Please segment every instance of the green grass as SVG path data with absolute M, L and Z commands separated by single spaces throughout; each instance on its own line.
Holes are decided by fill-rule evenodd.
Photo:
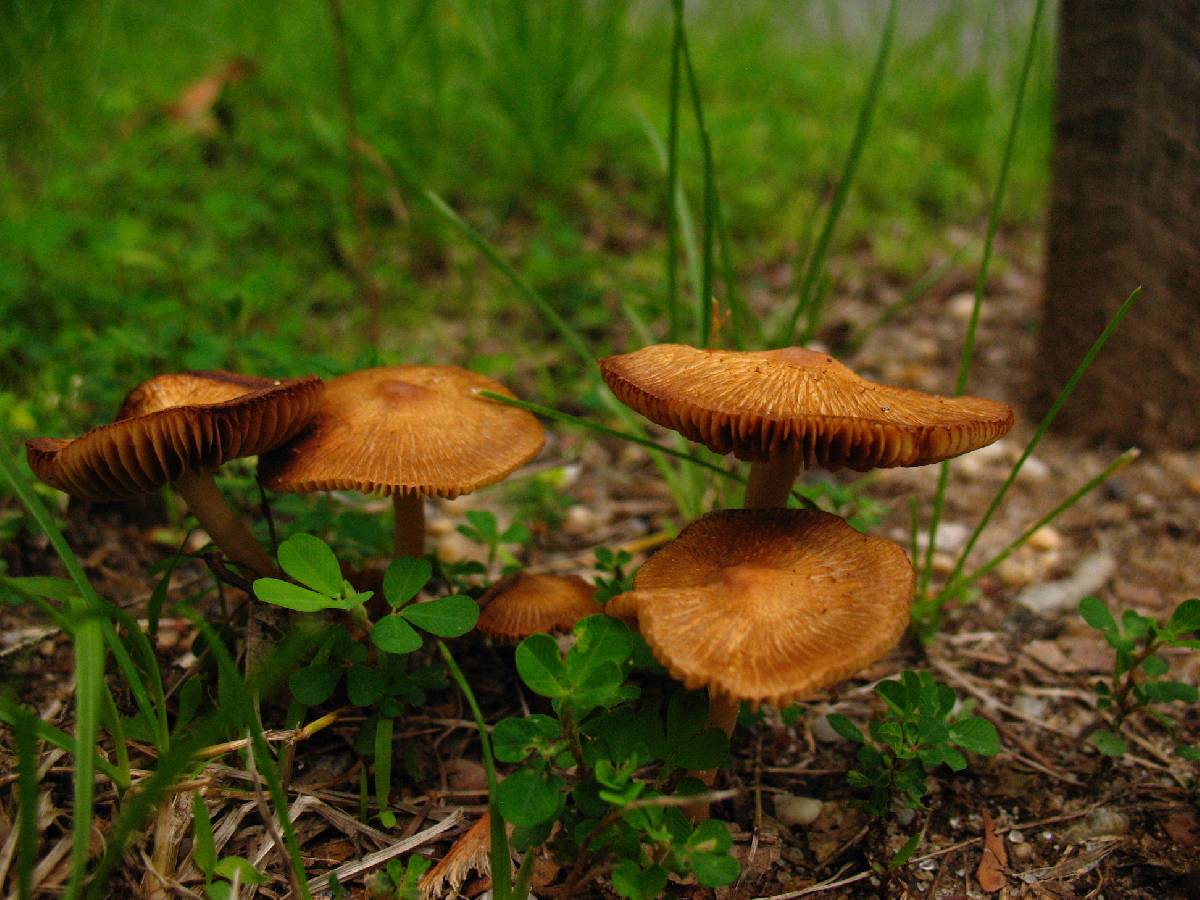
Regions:
M 0 45 L 0 127 L 6 137 L 0 176 L 0 310 L 8 327 L 0 340 L 0 423 L 19 435 L 75 431 L 110 416 L 124 390 L 156 370 L 221 366 L 278 374 L 341 372 L 363 351 L 364 316 L 351 266 L 355 241 L 345 188 L 345 155 L 328 15 L 323 3 L 295 10 L 211 0 L 172 10 L 108 0 L 79 17 L 17 5 L 21 39 Z M 433 189 L 565 317 L 595 351 L 624 345 L 623 302 L 657 330 L 672 308 L 661 270 L 669 235 L 660 165 L 642 122 L 667 135 L 672 57 L 671 10 L 603 4 L 584 21 L 532 16 L 495 2 L 422 3 L 404 9 L 367 1 L 347 5 L 348 49 L 361 133 L 401 180 L 402 220 L 395 217 L 393 183 L 373 165 L 364 166 L 384 309 L 383 359 L 477 361 L 518 385 L 546 384 L 542 364 L 571 379 L 574 362 L 528 360 L 550 337 L 520 301 L 519 289 L 454 240 L 443 220 L 403 185 Z M 761 2 L 686 11 L 688 53 L 678 72 L 677 172 L 684 201 L 697 211 L 692 236 L 675 333 L 687 324 L 703 338 L 707 284 L 740 317 L 731 344 L 753 327 L 731 293 L 757 285 L 763 268 L 803 257 L 803 237 L 830 197 L 830 175 L 847 159 L 888 8 L 864 4 L 862 22 L 834 22 L 817 6 Z M 884 88 L 835 229 L 821 230 L 829 262 L 803 272 L 826 270 L 836 286 L 868 249 L 872 277 L 908 283 L 920 275 L 952 225 L 974 227 L 983 212 L 1017 78 L 1026 12 L 1004 20 L 983 3 L 955 7 L 920 22 L 901 9 Z M 1004 226 L 1033 223 L 1039 214 L 1049 130 L 1049 45 L 1044 38 L 1035 57 L 1022 140 L 1014 150 Z M 259 72 L 226 92 L 233 132 L 199 139 L 167 121 L 160 110 L 187 84 L 237 54 L 253 58 Z M 433 314 L 466 322 L 453 336 L 426 327 Z M 692 89 L 702 92 L 705 142 L 697 131 Z M 804 291 L 770 297 L 789 308 Z

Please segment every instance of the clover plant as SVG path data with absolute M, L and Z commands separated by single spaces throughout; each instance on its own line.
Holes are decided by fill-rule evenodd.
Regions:
M 423 647 L 422 631 L 439 638 L 455 638 L 472 630 L 478 617 L 478 607 L 470 597 L 455 594 L 419 603 L 415 600 L 433 574 L 429 560 L 405 557 L 393 561 L 383 576 L 383 595 L 392 611 L 371 624 L 362 605 L 374 592 L 358 592 L 342 578 L 340 566 L 332 550 L 321 539 L 298 533 L 282 543 L 279 549 L 280 566 L 296 583 L 274 578 L 259 578 L 254 584 L 255 593 L 262 600 L 302 612 L 340 610 L 349 613 L 357 626 L 369 628 L 370 640 L 378 652 L 374 654 L 342 624 L 331 624 L 312 659 L 288 678 L 294 701 L 303 708 L 327 703 L 344 680 L 347 699 L 356 706 L 375 709 L 360 732 L 359 749 L 375 756 L 375 790 L 382 822 L 389 827 L 395 821 L 387 806 L 391 783 L 393 720 L 409 706 L 420 707 L 427 701 L 425 691 L 447 687 L 441 666 L 410 667 L 409 656 Z M 299 718 L 294 709 L 288 719 Z

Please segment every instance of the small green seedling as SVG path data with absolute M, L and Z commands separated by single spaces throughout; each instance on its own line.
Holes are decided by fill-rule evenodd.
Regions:
M 725 824 L 709 820 L 693 826 L 680 806 L 704 786 L 684 775 L 688 769 L 713 769 L 726 763 L 729 745 L 723 731 L 707 727 L 708 705 L 704 694 L 677 689 L 668 702 L 665 717 L 656 703 L 644 702 L 637 687 L 626 682 L 638 655 L 638 640 L 623 623 L 605 616 L 591 616 L 575 627 L 576 643 L 564 654 L 547 634 L 526 638 L 515 651 L 518 673 L 530 691 L 550 699 L 553 714 L 501 720 L 493 731 L 493 751 L 497 760 L 518 765 L 498 786 L 498 807 L 505 820 L 515 826 L 512 845 L 529 859 L 538 846 L 549 841 L 556 856 L 571 863 L 563 892 L 579 888 L 586 874 L 605 861 L 612 863 L 612 886 L 620 896 L 642 900 L 661 896 L 670 875 L 693 876 L 705 887 L 731 884 L 740 869 L 729 853 L 731 838 Z
M 392 860 L 368 882 L 367 895 L 374 900 L 421 900 L 420 880 L 432 866 L 430 859 L 414 854 L 403 860 Z
M 296 583 L 276 578 L 259 578 L 253 583 L 254 591 L 260 600 L 295 611 L 310 613 L 330 609 L 351 610 L 360 606 L 372 596 L 372 592 L 357 592 L 349 582 L 344 579 L 336 556 L 325 542 L 309 534 L 295 534 L 279 545 L 278 558 L 281 567 Z
M 1128 745 L 1121 732 L 1124 722 L 1135 711 L 1144 710 L 1172 734 L 1175 730 L 1175 720 L 1160 708 L 1171 702 L 1197 703 L 1200 696 L 1195 686 L 1169 679 L 1169 664 L 1159 651 L 1172 647 L 1200 648 L 1200 640 L 1185 636 L 1200 631 L 1200 598 L 1189 599 L 1179 605 L 1165 624 L 1131 610 L 1124 610 L 1119 625 L 1106 606 L 1096 596 L 1082 598 L 1078 611 L 1086 623 L 1100 632 L 1116 653 L 1113 673 L 1109 681 L 1097 681 L 1092 687 L 1097 697 L 1097 705 L 1106 718 L 1108 727 L 1094 731 L 1089 739 L 1105 757 L 1118 757 L 1128 752 Z M 1177 741 L 1175 751 L 1181 758 L 1200 762 L 1200 749 Z
M 357 641 L 343 624 L 331 625 L 311 661 L 288 678 L 296 704 L 315 707 L 329 701 L 344 677 L 347 697 L 353 706 L 375 707 L 376 713 L 368 718 L 359 736 L 360 749 L 375 756 L 375 793 L 381 809 L 380 820 L 390 828 L 395 816 L 387 809 L 391 786 L 393 720 L 404 712 L 407 704 L 417 708 L 425 703 L 427 690 L 447 686 L 441 667 L 425 667 L 410 671 L 407 657 L 422 648 L 424 641 L 418 629 L 439 638 L 456 638 L 470 631 L 478 620 L 478 606 L 469 596 L 451 595 L 424 602 L 414 602 L 433 574 L 429 560 L 405 557 L 393 561 L 384 574 L 383 595 L 393 611 L 371 624 L 362 605 L 372 592 L 356 593 L 341 577 L 340 567 L 332 550 L 320 539 L 307 535 L 295 535 L 279 546 L 280 567 L 304 587 L 274 578 L 257 579 L 254 586 L 258 598 L 307 613 L 328 609 L 348 610 L 370 628 L 370 640 L 380 652 L 372 663 L 368 647 Z
M 616 595 L 631 590 L 633 586 L 633 575 L 627 572 L 627 568 L 632 561 L 632 555 L 626 550 L 614 551 L 608 548 L 603 547 L 595 549 L 596 570 L 601 573 L 595 580 L 597 591 L 597 602 L 604 603 Z
M 853 787 L 868 792 L 862 806 L 873 816 L 884 818 L 895 801 L 915 811 L 924 808 L 924 798 L 928 791 L 928 774 L 941 763 L 956 773 L 967 768 L 967 760 L 961 750 L 992 757 L 1001 749 L 997 730 L 988 720 L 969 714 L 952 714 L 957 700 L 952 689 L 935 681 L 929 673 L 904 671 L 898 680 L 881 681 L 874 689 L 886 706 L 884 715 L 870 721 L 867 737 L 846 717 L 836 714 L 828 716 L 831 726 L 842 736 L 860 745 L 857 755 L 859 767 L 848 773 L 848 781 Z
M 269 877 L 260 872 L 243 856 L 217 857 L 213 829 L 206 805 L 199 793 L 193 793 L 193 806 L 194 861 L 205 880 L 204 891 L 209 900 L 228 900 L 239 895 L 239 887 L 262 884 L 271 881 Z
M 514 523 L 500 531 L 496 518 L 491 512 L 482 510 L 471 510 L 466 513 L 467 524 L 457 526 L 457 531 L 462 535 L 486 548 L 488 552 L 486 571 L 491 571 L 497 559 L 501 560 L 503 575 L 511 574 L 519 569 L 519 565 L 514 555 L 504 547 L 509 546 L 523 547 L 531 541 L 531 535 L 527 527 L 520 523 Z

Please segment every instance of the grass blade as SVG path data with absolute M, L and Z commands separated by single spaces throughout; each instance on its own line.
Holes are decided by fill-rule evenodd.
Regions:
M 102 622 L 98 615 L 100 601 L 76 557 L 47 509 L 18 471 L 6 451 L 0 451 L 0 474 L 43 531 L 79 590 L 80 597 L 67 599 L 77 621 L 73 641 L 75 676 L 75 735 L 72 750 L 75 760 L 72 819 L 72 844 L 69 881 L 64 896 L 70 900 L 81 895 L 86 875 L 94 806 L 95 754 L 101 710 L 101 693 L 104 689 L 105 650 Z
M 497 796 L 497 779 L 488 726 L 470 686 L 445 642 L 438 639 L 437 646 L 450 674 L 469 705 L 478 730 L 488 789 L 488 802 L 490 817 L 491 868 L 495 900 L 509 900 L 512 893 L 512 882 L 511 859 L 506 827 L 498 805 Z
M 673 448 L 661 445 L 649 438 L 628 432 L 622 431 L 548 407 L 526 401 L 519 400 L 486 390 L 477 392 L 482 398 L 520 408 L 551 420 L 579 427 L 645 447 L 653 452 L 677 458 L 696 466 L 712 471 L 732 480 L 744 483 L 746 479 L 722 467 L 701 458 Z
M 424 188 L 421 193 L 440 217 L 461 234 L 497 268 L 502 272 L 526 299 L 530 301 L 553 326 L 564 340 L 575 352 L 585 364 L 585 369 L 595 381 L 600 380 L 594 355 L 582 337 L 554 308 L 548 301 L 525 280 L 499 253 L 484 236 L 480 234 L 458 215 L 441 196 L 429 188 Z
M 979 273 L 976 282 L 973 306 L 967 328 L 956 386 L 956 394 L 963 394 L 968 383 L 983 293 L 990 264 L 994 238 L 997 229 L 1017 135 L 1024 107 L 1024 98 L 1032 66 L 1040 23 L 1046 0 L 1036 0 L 1018 84 L 1017 94 L 1007 136 L 999 175 L 992 199 Z M 929 537 L 924 560 L 921 566 L 917 594 L 920 599 L 926 596 L 931 575 L 935 543 L 943 509 L 950 471 L 951 460 L 941 463 L 929 529 Z
M 1069 399 L 1078 383 L 1143 291 L 1140 286 L 1130 294 L 1113 316 L 1083 358 L 1041 422 L 1007 477 L 998 490 L 961 551 L 955 566 L 946 580 L 949 584 L 961 575 L 969 555 L 1015 481 L 1024 465 L 1047 432 L 1061 409 Z
M 75 752 L 75 740 L 72 736 L 35 716 L 32 721 L 36 738 L 67 752 Z M 15 728 L 22 714 L 22 708 L 5 697 L 0 697 L 0 722 Z M 120 785 L 124 776 L 118 768 L 97 754 L 94 758 L 94 767 L 109 778 L 116 784 Z
M 788 346 L 794 341 L 796 329 L 802 316 L 807 315 L 803 340 L 809 340 L 819 324 L 813 312 L 816 290 L 819 284 L 831 241 L 856 173 L 861 154 L 870 130 L 878 100 L 881 95 L 896 25 L 897 0 L 891 0 L 880 44 L 869 80 L 866 94 L 860 107 L 851 146 L 832 198 L 816 245 L 807 262 L 798 298 L 784 328 L 776 338 L 776 346 Z
M 683 0 L 673 0 L 674 19 L 669 91 L 668 136 L 666 153 L 667 176 L 666 193 L 667 249 L 666 267 L 667 285 L 666 301 L 668 317 L 668 341 L 675 342 L 678 338 L 681 328 L 678 293 L 678 223 L 676 209 L 676 196 L 678 189 L 678 145 L 680 90 L 680 74 L 683 38 Z
M 676 14 L 680 53 L 685 66 L 694 116 L 701 144 L 703 161 L 703 251 L 700 280 L 697 287 L 699 314 L 699 347 L 708 347 L 712 323 L 712 303 L 713 255 L 715 222 L 717 217 L 715 173 L 711 142 L 705 122 L 700 92 L 683 21 L 683 0 L 676 0 Z
M 38 779 L 36 723 L 38 716 L 18 706 L 18 714 L 12 724 L 14 730 L 18 770 L 18 795 L 19 799 L 17 856 L 18 868 L 18 896 L 23 900 L 28 900 L 32 895 L 32 878 L 37 860 L 38 838 Z

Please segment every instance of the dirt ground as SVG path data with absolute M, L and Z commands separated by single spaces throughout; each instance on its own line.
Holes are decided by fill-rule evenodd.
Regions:
M 1135 717 L 1127 730 L 1132 752 L 1108 766 L 1084 739 L 1099 723 L 1088 683 L 1111 667 L 1111 652 L 1074 612 L 1081 595 L 1093 593 L 1114 609 L 1129 608 L 1160 616 L 1200 590 L 1200 453 L 1145 454 L 1047 528 L 980 583 L 977 603 L 951 613 L 940 636 L 926 649 L 911 640 L 872 669 L 805 705 L 805 714 L 790 728 L 772 711 L 754 729 L 737 733 L 728 785 L 739 792 L 715 812 L 733 825 L 744 874 L 722 897 L 965 897 L 969 896 L 1155 898 L 1200 896 L 1200 817 L 1196 795 L 1197 766 L 1172 755 L 1170 737 L 1149 718 Z M 444 694 L 442 704 L 397 726 L 419 778 L 400 784 L 397 828 L 387 834 L 357 821 L 359 760 L 351 749 L 356 713 L 347 708 L 314 734 L 275 732 L 272 739 L 295 750 L 292 811 L 312 878 L 377 853 L 383 857 L 413 850 L 439 858 L 485 809 L 474 727 L 455 694 Z M 998 726 L 1005 750 L 992 759 L 974 758 L 964 774 L 938 773 L 926 814 L 894 816 L 884 836 L 855 809 L 844 778 L 854 748 L 833 733 L 824 717 L 834 710 L 862 723 L 875 711 L 872 683 L 905 667 L 929 669 Z M 560 529 L 535 541 L 528 564 L 533 568 L 591 575 L 592 547 L 638 545 L 672 519 L 672 505 L 642 451 L 554 428 L 542 465 L 568 460 L 574 477 L 566 487 L 574 501 Z M 1008 401 L 1018 408 L 1018 425 L 1004 441 L 957 463 L 934 568 L 943 574 L 1036 426 L 1025 411 L 1038 310 L 1038 278 L 1032 269 L 1012 268 L 995 278 L 983 315 L 972 393 Z M 130 853 L 120 878 L 136 896 L 183 896 L 202 887 L 190 856 L 190 790 L 202 787 L 213 805 L 218 846 L 245 856 L 277 877 L 259 896 L 285 896 L 287 883 L 236 748 L 227 748 L 198 772 Z M 907 312 L 877 331 L 850 363 L 868 377 L 930 390 L 951 391 L 969 302 L 970 272 L 948 277 Z M 102 594 L 140 615 L 156 581 L 145 567 L 170 552 L 153 540 L 154 517 L 97 518 L 80 509 L 71 516 L 70 537 Z M 71 662 L 68 642 L 25 607 L 1 606 L 0 678 L 50 721 L 70 730 Z M 983 561 L 1113 459 L 1122 448 L 1094 448 L 1052 433 L 1037 449 L 976 551 Z M 46 800 L 37 884 L 52 895 L 65 878 L 70 795 L 69 758 L 52 750 L 44 756 Z M 468 637 L 462 655 L 491 718 L 514 713 L 526 702 L 515 683 L 507 651 Z M 891 509 L 878 531 L 908 546 L 908 497 L 917 496 L 927 517 L 938 467 L 876 472 L 870 494 Z M 861 322 L 900 291 L 847 280 L 826 336 L 835 339 L 842 321 Z M 16 884 L 11 872 L 16 787 L 0 734 L 0 889 Z M 158 638 L 165 669 L 176 679 L 195 663 L 186 621 L 167 620 Z M 486 494 L 433 509 L 430 528 L 440 553 L 462 553 L 453 526 L 466 508 L 495 503 Z M 920 830 L 925 836 L 912 862 L 883 883 L 867 867 L 868 857 Z M 2 548 L 11 575 L 56 573 L 43 542 L 29 537 Z M 1200 653 L 1169 653 L 1175 677 L 1200 683 Z M 206 576 L 197 564 L 177 571 L 171 587 L 180 597 Z M 1183 738 L 1200 739 L 1200 710 L 1180 708 Z M 548 859 L 539 870 L 538 896 L 551 897 L 558 868 Z M 474 875 L 461 886 L 465 896 L 478 896 L 487 883 Z M 696 886 L 676 885 L 680 897 L 712 896 Z M 111 810 L 112 786 L 103 783 L 98 810 Z M 362 872 L 342 879 L 360 894 Z

